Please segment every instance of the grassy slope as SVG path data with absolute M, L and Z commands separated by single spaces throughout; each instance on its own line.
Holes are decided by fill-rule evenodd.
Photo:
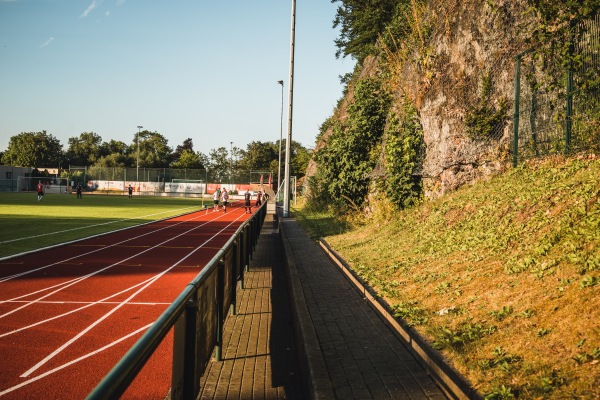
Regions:
M 19 253 L 109 231 L 115 230 L 196 210 L 201 207 L 202 199 L 150 197 L 137 196 L 130 200 L 125 196 L 84 195 L 79 201 L 75 195 L 46 194 L 42 202 L 37 202 L 37 193 L 0 193 L 0 258 Z
M 443 198 L 400 213 L 386 222 L 373 222 L 325 238 L 392 307 L 406 321 L 425 336 L 480 393 L 495 398 L 569 398 L 600 398 L 600 159 L 559 160 L 555 159 L 531 163 L 462 189 Z

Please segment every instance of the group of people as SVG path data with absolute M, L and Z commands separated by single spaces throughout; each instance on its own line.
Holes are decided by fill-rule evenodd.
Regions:
M 38 202 L 42 200 L 45 192 L 45 186 L 42 182 L 40 179 L 36 187 L 37 191 L 37 196 Z M 77 199 L 82 199 L 82 184 L 78 183 L 76 187 L 76 191 Z
M 226 212 L 229 201 L 229 194 L 225 188 L 221 189 L 218 189 L 214 192 L 213 197 L 213 212 L 218 211 L 219 207 L 219 201 L 222 205 L 224 214 Z M 268 201 L 269 195 L 265 192 L 258 191 L 256 195 L 255 207 L 259 207 L 262 203 Z M 246 213 L 252 213 L 251 199 L 252 193 L 248 190 L 244 195 L 244 205 Z
M 227 206 L 229 202 L 229 195 L 226 189 L 225 188 L 221 189 L 218 189 L 215 191 L 213 196 L 214 206 L 213 212 L 218 210 L 219 206 L 219 202 L 220 200 L 223 207 L 223 212 L 226 213 Z

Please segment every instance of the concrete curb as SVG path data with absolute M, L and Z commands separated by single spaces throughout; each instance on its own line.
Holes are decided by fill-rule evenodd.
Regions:
M 427 370 L 448 397 L 454 399 L 472 399 L 479 400 L 483 398 L 469 385 L 467 381 L 446 363 L 440 354 L 429 346 L 423 338 L 411 329 L 402 325 L 393 315 L 388 305 L 380 299 L 364 281 L 354 273 L 338 253 L 329 246 L 325 240 L 320 239 L 319 244 L 324 251 L 346 276 L 353 285 L 363 296 L 371 306 L 399 337 L 412 354 Z

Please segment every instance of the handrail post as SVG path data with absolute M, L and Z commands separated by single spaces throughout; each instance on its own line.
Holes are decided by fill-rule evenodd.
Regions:
M 246 250 L 246 237 L 247 239 L 246 227 L 241 229 L 239 241 L 240 243 L 239 249 L 240 251 L 239 257 L 240 257 L 239 261 L 240 265 L 240 289 L 244 289 L 245 270 L 246 266 L 246 261 L 245 263 L 246 257 L 245 258 Z
M 216 314 L 217 312 L 216 330 L 217 328 L 216 336 L 215 357 L 216 361 L 222 361 L 223 330 L 224 316 L 223 308 L 224 310 L 224 267 L 225 269 L 224 259 L 221 259 L 218 264 L 217 281 L 217 307 Z
M 233 250 L 231 268 L 231 278 L 230 284 L 231 288 L 230 315 L 236 315 L 237 311 L 237 287 L 236 283 L 237 283 L 240 260 L 239 259 L 239 235 L 237 236 L 233 244 Z
M 189 300 L 185 308 L 185 312 L 180 317 L 174 325 L 174 335 L 172 373 L 171 400 L 189 399 L 193 399 L 195 393 L 199 392 L 199 385 L 195 383 L 196 369 L 197 369 L 196 360 L 196 327 L 198 306 L 196 300 Z

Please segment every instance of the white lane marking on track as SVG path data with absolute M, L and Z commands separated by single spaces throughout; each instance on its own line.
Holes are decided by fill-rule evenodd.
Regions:
M 83 304 L 87 305 L 108 304 L 117 304 L 121 302 L 113 301 L 100 300 L 95 302 L 77 301 L 40 301 L 36 303 L 41 304 Z M 147 305 L 151 306 L 160 305 L 169 305 L 172 303 L 166 302 L 131 302 L 127 305 Z M 20 300 L 18 301 L 14 301 L 14 303 L 29 303 L 29 301 Z M 12 303 L 11 301 L 7 303 Z
M 107 302 L 105 301 L 120 295 L 130 291 L 140 286 L 145 284 L 152 279 L 152 277 L 148 279 L 114 294 L 96 302 L 88 302 L 83 306 L 55 316 L 34 323 L 26 326 L 24 326 L 2 334 L 0 334 L 0 338 L 26 330 L 34 327 L 60 318 L 77 312 L 94 305 L 103 304 L 120 304 L 121 302 Z M 44 304 L 53 303 L 66 303 L 64 302 L 57 302 L 35 301 L 35 303 L 40 303 Z M 33 302 L 18 301 L 24 303 L 28 304 Z M 132 302 L 128 302 L 129 305 L 136 304 Z M 159 304 L 165 304 L 164 302 Z
M 122 244 L 160 231 L 174 227 L 178 225 L 198 219 L 202 217 L 199 212 L 198 216 L 189 220 L 179 222 L 175 224 L 167 226 L 121 241 L 108 246 L 107 246 L 64 259 L 35 269 L 16 274 L 2 278 L 0 278 L 0 283 L 13 279 L 35 272 L 51 267 L 55 265 L 59 264 L 73 260 L 101 251 L 108 249 L 112 247 L 118 246 Z M 219 216 L 206 222 L 210 222 L 220 218 L 223 216 Z M 0 305 L 2 302 L 0 300 Z
M 169 212 L 184 210 L 192 208 L 196 208 L 191 206 L 179 209 L 144 215 L 136 217 L 129 218 L 111 221 L 98 224 L 95 224 L 84 226 L 53 232 L 25 237 L 13 239 L 5 241 L 1 241 L 0 244 L 3 244 L 15 242 L 23 240 L 28 240 L 41 237 L 46 236 L 52 235 L 58 233 L 62 233 L 84 229 L 116 223 L 126 221 L 159 215 L 168 213 Z
M 0 315 L 0 319 L 23 309 L 35 303 L 78 283 L 88 278 L 122 263 L 134 258 L 176 238 L 196 229 L 198 229 L 219 218 L 218 217 L 188 230 L 180 234 L 158 244 L 152 247 L 147 248 L 127 258 L 121 260 L 106 267 L 89 274 L 46 288 L 11 299 L 9 301 L 12 301 L 28 297 L 34 294 L 45 292 L 50 289 L 59 288 L 37 299 L 31 301 L 31 302 L 16 308 L 4 314 Z M 0 304 L 7 302 L 8 300 L 2 300 Z M 157 232 L 163 229 L 159 229 L 152 232 Z M 56 265 L 55 263 L 45 267 Z M 144 234 L 137 237 L 145 236 Z M 196 219 L 195 217 L 190 220 Z
M 223 231 L 243 216 L 240 214 L 241 215 L 225 227 L 203 243 L 197 247 L 166 270 L 156 275 L 147 283 L 139 289 L 123 302 L 119 304 L 110 311 L 101 317 L 64 344 L 58 348 L 38 363 L 20 376 L 25 378 L 38 369 L 61 352 L 87 333 L 96 326 L 122 307 L 128 302 L 136 296 L 169 271 L 177 266 L 188 258 L 210 241 L 216 237 Z M 172 240 L 187 233 L 185 232 L 168 240 Z M 186 232 L 192 231 L 200 227 L 195 227 Z
M 73 360 L 59 366 L 40 375 L 23 382 L 19 383 L 19 384 L 0 392 L 0 396 L 2 396 L 27 385 L 34 382 L 46 377 L 67 367 L 99 353 L 143 331 L 148 329 L 153 324 L 149 324 L 139 329 L 100 348 L 92 352 Z

